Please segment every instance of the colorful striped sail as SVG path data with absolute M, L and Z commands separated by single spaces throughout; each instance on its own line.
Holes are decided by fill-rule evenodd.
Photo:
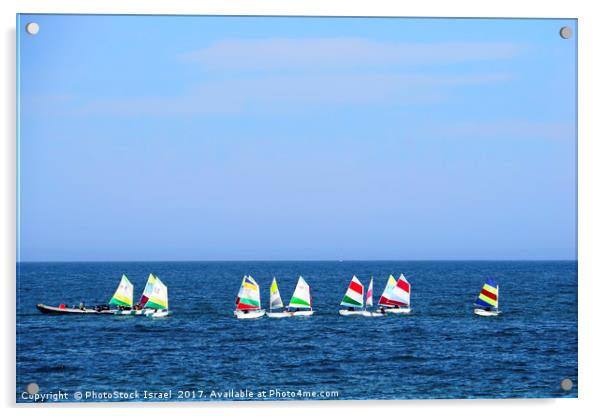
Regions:
M 113 296 L 109 302 L 109 304 L 113 304 L 119 306 L 132 307 L 133 303 L 133 299 L 134 287 L 125 274 L 123 274 L 120 282 Z
M 153 290 L 153 286 L 156 280 L 155 276 L 151 273 L 150 273 L 146 284 L 144 290 L 138 303 L 141 307 L 144 307 L 148 301 L 151 294 L 152 294 Z
M 373 278 L 371 277 L 368 289 L 366 295 L 366 307 L 372 307 L 373 305 Z
M 355 308 L 359 308 L 363 307 L 364 303 L 363 295 L 364 293 L 364 288 L 362 284 L 356 276 L 354 275 L 344 296 L 341 302 L 341 306 L 351 307 Z
M 237 306 L 240 300 L 240 297 L 242 293 L 244 288 L 243 284 L 244 284 L 245 279 L 247 279 L 247 275 L 244 275 L 242 280 L 241 285 L 237 294 L 236 301 L 235 299 L 235 303 Z
M 475 306 L 482 308 L 490 308 L 497 309 L 499 300 L 498 296 L 499 290 L 499 286 L 496 282 L 491 279 L 487 279 L 482 288 L 475 302 Z
M 260 309 L 261 307 L 260 295 L 259 286 L 255 280 L 250 276 L 245 276 L 241 284 L 237 298 L 236 303 L 236 310 L 255 309 Z
M 396 286 L 396 282 L 395 278 L 391 275 L 390 275 L 386 286 L 379 300 L 379 306 L 395 306 L 396 304 L 391 300 L 393 288 Z
M 145 307 L 151 309 L 168 309 L 168 290 L 166 285 L 156 276 L 153 284 L 152 291 L 147 302 L 146 301 Z
M 270 289 L 270 309 L 282 308 L 285 306 L 284 305 L 281 298 L 278 287 L 275 277 L 274 276 Z
M 410 298 L 411 286 L 410 284 L 402 273 L 396 283 L 391 292 L 391 296 L 390 300 L 393 305 L 400 306 L 410 306 Z
M 289 303 L 288 308 L 311 308 L 312 304 L 310 291 L 310 287 L 304 279 L 300 276 L 298 280 L 297 285 Z

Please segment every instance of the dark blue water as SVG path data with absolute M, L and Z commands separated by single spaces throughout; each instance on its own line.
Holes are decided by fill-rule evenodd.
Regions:
M 577 397 L 577 262 L 152 262 L 148 263 L 21 263 L 18 267 L 17 320 L 17 401 L 27 401 L 20 396 L 29 382 L 39 383 L 40 393 L 85 391 L 162 392 L 172 391 L 172 400 L 194 395 L 196 400 L 217 400 L 216 394 L 248 389 L 256 397 L 261 392 L 336 392 L 338 399 L 404 399 L 532 397 Z M 171 317 L 160 319 L 120 316 L 47 316 L 36 311 L 35 304 L 107 303 L 124 272 L 134 284 L 137 299 L 150 271 L 156 274 L 169 286 Z M 261 286 L 263 305 L 268 304 L 270 278 L 276 275 L 284 302 L 288 302 L 300 273 L 311 286 L 316 313 L 312 318 L 236 320 L 231 313 L 242 275 L 251 274 Z M 367 284 L 371 275 L 375 276 L 375 296 L 380 295 L 390 272 L 397 276 L 402 271 L 412 283 L 412 316 L 375 318 L 339 317 L 338 305 L 353 273 Z M 472 315 L 472 303 L 486 276 L 499 281 L 501 317 L 485 318 Z M 570 378 L 575 385 L 569 393 L 560 390 L 560 380 Z

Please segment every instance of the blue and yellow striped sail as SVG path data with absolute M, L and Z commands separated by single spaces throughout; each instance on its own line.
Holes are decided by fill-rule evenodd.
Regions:
M 491 279 L 487 279 L 482 288 L 475 302 L 475 306 L 482 308 L 487 308 L 498 309 L 498 298 L 499 286 L 496 282 Z
M 245 277 L 243 280 L 243 286 L 244 288 L 256 291 L 258 291 L 258 286 L 257 284 L 251 276 L 245 276 Z

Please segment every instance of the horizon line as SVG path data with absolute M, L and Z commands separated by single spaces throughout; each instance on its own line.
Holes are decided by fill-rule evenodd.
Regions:
M 268 260 L 264 259 L 246 260 L 219 259 L 209 260 L 208 259 L 194 260 L 96 260 L 17 260 L 16 264 L 23 263 L 171 263 L 200 262 L 423 262 L 427 261 L 434 262 L 452 262 L 456 261 L 473 262 L 492 262 L 496 261 L 517 262 L 534 262 L 538 261 L 542 262 L 561 261 L 578 261 L 578 258 L 572 258 L 553 259 L 545 258 L 523 259 L 513 259 L 509 258 L 507 259 L 296 259 Z

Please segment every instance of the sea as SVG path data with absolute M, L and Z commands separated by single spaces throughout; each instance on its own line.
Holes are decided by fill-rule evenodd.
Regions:
M 23 262 L 17 264 L 16 401 L 160 401 L 247 400 L 372 400 L 578 397 L 578 286 L 576 261 L 317 261 L 241 262 Z M 134 285 L 136 298 L 140 296 L 150 272 L 157 276 L 168 286 L 171 315 L 165 318 L 95 315 L 44 315 L 36 309 L 37 302 L 49 305 L 107 304 L 124 272 Z M 233 315 L 236 297 L 243 275 L 252 275 L 261 287 L 262 305 L 269 306 L 269 285 L 275 275 L 283 300 L 287 303 L 301 274 L 311 287 L 315 316 L 304 318 L 237 320 Z M 367 286 L 373 276 L 376 301 L 391 274 L 397 277 L 402 272 L 412 285 L 411 315 L 376 318 L 338 316 L 339 305 L 353 274 Z M 473 303 L 486 277 L 494 279 L 500 286 L 500 316 L 483 318 L 473 314 Z

